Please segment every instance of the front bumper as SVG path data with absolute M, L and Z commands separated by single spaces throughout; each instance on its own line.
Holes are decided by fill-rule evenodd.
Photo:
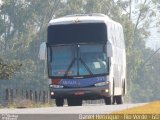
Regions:
M 50 94 L 52 99 L 55 99 L 60 97 L 63 98 L 78 97 L 85 100 L 100 99 L 100 98 L 109 97 L 110 95 L 110 93 L 109 86 L 105 85 L 107 86 L 95 87 L 79 88 L 56 88 L 50 87 Z

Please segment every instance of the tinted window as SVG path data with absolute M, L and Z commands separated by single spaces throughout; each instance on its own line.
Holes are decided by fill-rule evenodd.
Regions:
M 48 27 L 48 41 L 47 41 L 50 45 L 61 44 L 65 44 L 82 43 L 106 43 L 107 39 L 107 34 L 106 25 L 103 23 L 80 23 L 82 24 L 77 24 L 59 25 L 53 25 Z

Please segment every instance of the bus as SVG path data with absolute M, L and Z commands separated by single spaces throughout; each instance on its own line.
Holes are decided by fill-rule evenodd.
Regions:
M 49 22 L 47 32 L 47 40 L 46 45 L 47 55 L 47 60 L 50 94 L 51 98 L 54 99 L 57 106 L 63 106 L 65 98 L 67 100 L 68 106 L 81 106 L 83 100 L 91 100 L 104 99 L 104 103 L 107 105 L 116 104 L 123 104 L 123 98 L 127 91 L 126 74 L 126 58 L 124 38 L 122 25 L 114 21 L 107 16 L 103 14 L 77 14 L 75 15 L 70 15 L 59 18 L 53 19 Z

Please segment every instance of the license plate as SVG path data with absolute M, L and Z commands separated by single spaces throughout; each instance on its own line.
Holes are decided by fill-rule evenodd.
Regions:
M 79 91 L 74 93 L 76 95 L 84 95 L 84 92 L 83 91 Z

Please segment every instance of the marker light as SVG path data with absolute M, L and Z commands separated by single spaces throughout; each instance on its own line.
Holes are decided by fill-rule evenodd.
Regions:
M 61 80 L 62 79 L 53 79 L 51 80 L 53 85 L 58 85 Z

